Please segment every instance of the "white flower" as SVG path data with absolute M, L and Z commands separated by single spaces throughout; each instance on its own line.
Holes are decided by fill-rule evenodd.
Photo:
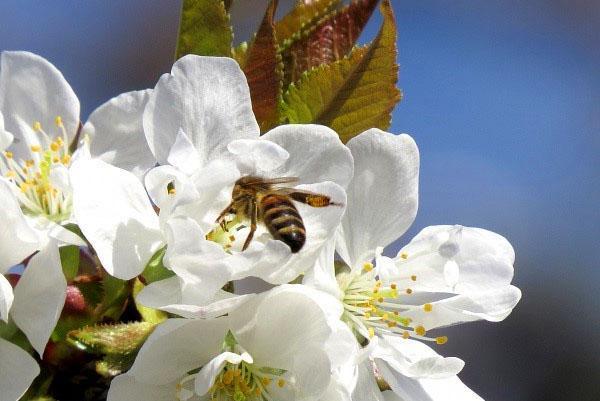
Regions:
M 0 401 L 18 401 L 29 387 L 33 380 L 39 373 L 39 368 L 37 363 L 29 354 L 19 347 L 1 338 L 0 339 L 0 389 L 2 389 L 0 396 Z
M 342 311 L 327 295 L 298 285 L 283 285 L 259 296 L 226 316 L 208 320 L 171 319 L 157 327 L 143 346 L 130 370 L 112 381 L 108 396 L 109 401 L 130 400 L 239 400 L 318 400 L 334 387 L 332 376 L 338 360 L 354 352 L 353 346 L 344 341 L 338 342 L 339 328 L 335 323 Z M 348 383 L 350 392 L 354 383 Z
M 80 131 L 79 102 L 72 89 L 58 70 L 42 57 L 26 52 L 3 52 L 0 56 L 0 153 L 0 196 L 3 206 L 0 210 L 0 276 L 0 318 L 6 321 L 10 308 L 14 320 L 25 333 L 36 350 L 41 354 L 63 306 L 66 287 L 57 247 L 67 244 L 85 245 L 81 239 L 62 225 L 72 222 L 72 192 L 68 170 L 72 159 L 70 146 Z M 91 145 L 91 154 L 130 169 L 139 174 L 155 164 L 154 158 L 148 148 L 142 130 L 141 115 L 150 91 L 129 92 L 111 100 L 94 111 L 82 130 Z M 3 275 L 11 268 L 39 250 L 30 261 L 13 294 Z
M 482 229 L 457 226 L 435 226 L 426 228 L 392 259 L 381 255 L 382 250 L 406 231 L 414 219 L 417 209 L 419 155 L 414 141 L 407 135 L 397 136 L 373 128 L 348 142 L 355 164 L 355 175 L 347 190 L 348 204 L 335 247 L 347 266 L 335 276 L 333 268 L 333 245 L 323 254 L 312 273 L 305 277 L 305 283 L 326 291 L 338 297 L 345 307 L 343 318 L 360 339 L 371 339 L 370 358 L 395 391 L 407 400 L 447 399 L 430 387 L 444 378 L 460 388 L 456 375 L 462 367 L 462 361 L 455 358 L 443 358 L 425 345 L 409 338 L 444 344 L 447 340 L 445 336 L 427 337 L 427 330 L 474 320 L 500 321 L 510 313 L 520 298 L 520 291 L 510 284 L 513 274 L 514 252 L 508 241 L 499 235 Z M 370 392 L 374 384 L 371 369 L 364 366 L 357 390 Z M 470 390 L 464 388 L 464 394 L 471 394 Z
M 141 293 L 139 300 L 145 305 L 189 316 L 184 310 L 194 309 L 196 315 L 204 315 L 195 306 L 208 304 L 226 281 L 256 276 L 275 284 L 289 282 L 313 264 L 324 244 L 333 237 L 344 210 L 344 205 L 319 208 L 296 204 L 306 227 L 306 244 L 294 255 L 287 244 L 272 238 L 260 225 L 247 250 L 241 250 L 249 230 L 248 223 L 233 219 L 228 225 L 228 231 L 223 231 L 215 221 L 231 200 L 233 187 L 240 177 L 252 175 L 264 178 L 298 177 L 297 189 L 328 195 L 336 204 L 345 205 L 345 188 L 352 176 L 352 156 L 333 131 L 326 127 L 315 125 L 290 125 L 277 127 L 261 137 L 251 106 L 249 91 L 244 75 L 235 61 L 225 58 L 186 56 L 175 62 L 171 73 L 161 77 L 149 99 L 143 118 L 144 130 L 153 153 L 162 165 L 149 171 L 145 178 L 146 189 L 154 204 L 161 209 L 158 217 L 153 213 L 149 203 L 142 200 L 144 188 L 134 183 L 127 173 L 96 162 L 89 167 L 79 166 L 75 197 L 75 211 L 82 230 L 95 249 L 108 272 L 122 278 L 130 278 L 140 273 L 155 251 L 166 244 L 165 265 L 176 273 L 177 277 L 152 284 Z M 103 176 L 101 169 L 111 172 L 113 178 L 100 187 L 87 180 L 88 176 Z M 118 246 L 133 241 L 135 246 Z

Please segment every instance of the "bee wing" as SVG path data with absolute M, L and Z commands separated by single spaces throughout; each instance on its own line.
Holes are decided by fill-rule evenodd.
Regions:
M 298 182 L 300 178 L 296 177 L 285 177 L 265 178 L 257 177 L 256 180 L 243 183 L 246 185 L 261 184 L 277 185 L 282 184 L 294 184 Z

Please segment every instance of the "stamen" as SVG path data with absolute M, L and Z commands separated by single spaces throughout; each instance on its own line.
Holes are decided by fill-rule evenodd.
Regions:
M 439 336 L 441 337 L 436 337 L 436 339 L 435 340 L 438 345 L 442 345 L 448 342 L 448 337 L 446 336 Z
M 40 122 L 39 121 L 35 121 L 33 124 L 33 130 L 36 132 L 38 132 L 42 130 L 42 127 Z
M 402 252 L 400 255 L 400 256 L 402 259 L 406 259 L 408 258 L 408 254 L 406 252 Z
M 432 305 L 428 303 L 427 303 L 423 305 L 423 308 L 425 312 L 431 312 L 432 310 Z

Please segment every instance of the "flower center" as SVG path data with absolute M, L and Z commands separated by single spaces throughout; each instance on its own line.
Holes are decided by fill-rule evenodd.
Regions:
M 286 370 L 267 367 L 259 367 L 251 361 L 242 360 L 238 363 L 227 362 L 220 371 L 206 394 L 197 394 L 194 387 L 198 372 L 191 374 L 182 379 L 176 386 L 176 396 L 179 401 L 192 401 L 204 399 L 208 395 L 210 400 L 221 401 L 258 401 L 273 400 L 268 391 L 275 386 L 282 388 L 290 384 L 282 377 L 286 372 Z M 223 344 L 223 351 L 234 352 L 242 355 L 245 351 L 238 344 L 232 333 L 228 332 Z
M 14 183 L 20 189 L 18 198 L 24 213 L 37 216 L 42 215 L 53 221 L 59 222 L 70 217 L 72 200 L 70 194 L 66 194 L 54 185 L 51 179 L 51 171 L 59 165 L 68 166 L 71 158 L 68 147 L 68 141 L 66 131 L 60 117 L 56 117 L 55 122 L 60 134 L 53 139 L 45 132 L 39 122 L 33 124 L 34 131 L 38 133 L 40 138 L 40 144 L 30 146 L 31 159 L 23 160 L 16 160 L 11 151 L 5 151 L 0 158 L 0 169 L 8 180 Z
M 447 337 L 428 337 L 423 326 L 414 322 L 411 318 L 403 316 L 403 312 L 420 308 L 425 312 L 432 312 L 433 306 L 429 303 L 417 306 L 402 302 L 413 293 L 411 288 L 401 289 L 394 283 L 385 284 L 375 276 L 372 263 L 368 262 L 363 265 L 363 270 L 359 273 L 339 273 L 336 277 L 339 286 L 343 293 L 344 312 L 342 318 L 353 331 L 359 340 L 371 338 L 377 333 L 400 335 L 404 338 L 411 338 L 443 344 L 447 342 Z M 416 276 L 411 276 L 409 280 L 416 281 Z

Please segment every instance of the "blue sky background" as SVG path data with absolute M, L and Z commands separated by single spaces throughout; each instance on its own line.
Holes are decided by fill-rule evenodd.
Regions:
M 449 0 L 393 1 L 399 28 L 400 85 L 405 96 L 394 112 L 391 132 L 412 134 L 421 150 L 420 212 L 412 228 L 395 246 L 395 250 L 426 225 L 456 223 L 487 228 L 507 236 L 517 253 L 515 282 L 523 291 L 524 299 L 507 320 L 499 324 L 481 323 L 445 330 L 451 341 L 437 351 L 462 357 L 468 363 L 460 377 L 488 401 L 600 399 L 599 293 L 600 265 L 600 53 L 600 4 L 592 0 L 548 0 L 512 1 Z M 0 5 L 0 50 L 21 49 L 44 55 L 62 71 L 79 96 L 84 117 L 105 100 L 127 90 L 152 87 L 160 74 L 169 70 L 174 50 L 179 11 L 178 1 L 57 1 L 49 2 L 4 0 Z M 239 41 L 260 19 L 265 0 L 234 1 L 233 16 Z M 377 14 L 364 33 L 364 41 L 373 37 L 381 20 Z

